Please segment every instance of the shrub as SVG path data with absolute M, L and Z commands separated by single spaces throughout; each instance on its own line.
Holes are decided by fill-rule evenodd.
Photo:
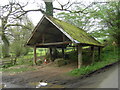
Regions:
M 22 56 L 17 58 L 17 64 L 21 65 L 24 64 L 31 65 L 29 66 L 33 65 L 33 57 L 29 55 L 25 56 Z
M 37 61 L 37 65 L 40 66 L 43 62 L 44 61 L 38 60 Z
M 1 68 L 7 68 L 13 66 L 12 64 L 9 64 L 5 65 L 1 65 Z
M 78 60 L 78 56 L 77 51 L 72 51 L 68 53 L 69 55 L 68 56 L 71 62 L 74 62 Z

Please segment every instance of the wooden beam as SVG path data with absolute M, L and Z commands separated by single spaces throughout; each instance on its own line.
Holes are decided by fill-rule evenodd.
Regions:
M 94 46 L 91 46 L 91 55 L 92 63 L 94 63 Z
M 36 64 L 37 66 L 37 61 L 36 63 L 37 59 L 36 48 L 36 46 L 34 46 L 34 61 L 33 61 L 35 66 Z
M 50 45 L 56 45 L 69 44 L 73 42 L 68 41 L 66 42 L 61 42 L 49 43 L 42 43 L 35 45 L 37 46 Z
M 78 45 L 78 68 L 80 68 L 82 64 L 82 46 L 80 45 Z

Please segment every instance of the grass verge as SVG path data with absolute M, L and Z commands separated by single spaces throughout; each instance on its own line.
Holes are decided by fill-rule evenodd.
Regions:
M 89 74 L 89 73 L 97 70 L 107 65 L 114 63 L 118 61 L 118 53 L 119 51 L 116 53 L 111 50 L 112 51 L 108 50 L 104 50 L 102 53 L 102 60 L 98 62 L 94 62 L 93 64 L 87 66 L 83 66 L 79 69 L 75 69 L 69 72 L 68 74 L 74 76 L 81 76 Z

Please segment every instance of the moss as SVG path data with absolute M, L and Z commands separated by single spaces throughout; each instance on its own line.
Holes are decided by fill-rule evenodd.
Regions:
M 58 26 L 61 28 L 67 33 L 75 40 L 80 41 L 78 42 L 88 44 L 101 46 L 102 45 L 89 34 L 84 31 L 84 30 L 79 28 L 75 26 L 65 22 L 57 19 L 55 18 L 53 18 L 49 16 L 49 19 L 53 22 Z

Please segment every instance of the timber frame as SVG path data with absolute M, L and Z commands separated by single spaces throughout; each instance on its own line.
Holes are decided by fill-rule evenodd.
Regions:
M 82 64 L 82 47 L 87 46 L 91 46 L 91 54 L 93 62 L 94 62 L 94 47 L 98 47 L 99 60 L 100 58 L 101 47 L 103 47 L 103 45 L 102 45 L 90 35 L 83 30 L 70 24 L 57 19 L 49 16 L 43 15 L 43 16 L 40 21 L 34 29 L 31 36 L 27 42 L 26 45 L 30 46 L 34 48 L 34 62 L 36 65 L 37 58 L 36 49 L 39 48 L 49 48 L 50 50 L 51 62 L 53 58 L 52 57 L 52 48 L 61 48 L 62 50 L 62 54 L 63 58 L 65 57 L 64 54 L 64 49 L 69 46 L 76 47 L 78 52 L 78 68 L 80 68 Z

